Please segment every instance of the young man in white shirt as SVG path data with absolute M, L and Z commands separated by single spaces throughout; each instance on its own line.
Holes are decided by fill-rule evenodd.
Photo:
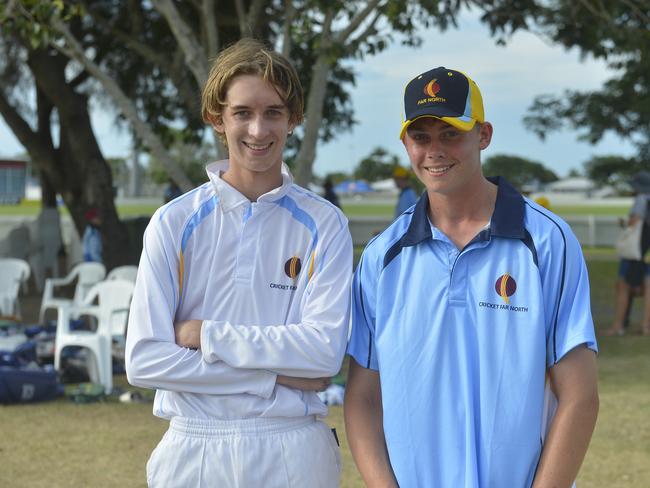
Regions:
M 216 60 L 202 94 L 203 117 L 218 132 L 229 149 L 229 160 L 208 165 L 209 182 L 161 207 L 152 218 L 146 232 L 130 318 L 126 350 L 127 374 L 131 384 L 157 389 L 153 414 L 171 420 L 169 429 L 147 463 L 149 486 L 338 487 L 340 464 L 337 442 L 329 428 L 316 418 L 327 414 L 327 409 L 315 393 L 327 387 L 330 377 L 338 372 L 346 346 L 352 257 L 352 246 L 346 218 L 337 208 L 314 194 L 295 185 L 282 157 L 287 136 L 303 118 L 303 94 L 296 72 L 289 61 L 249 38 L 223 51 Z

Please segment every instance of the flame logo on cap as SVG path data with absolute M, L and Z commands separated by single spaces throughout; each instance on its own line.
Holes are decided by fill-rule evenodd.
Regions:
M 435 98 L 437 94 L 440 90 L 440 86 L 437 82 L 437 79 L 434 79 L 428 83 L 424 88 L 424 93 L 429 96 L 433 98 Z
M 500 295 L 506 304 L 510 304 L 509 299 L 516 291 L 517 287 L 515 280 L 508 274 L 510 273 L 506 273 L 498 278 L 495 284 L 495 289 L 498 295 Z

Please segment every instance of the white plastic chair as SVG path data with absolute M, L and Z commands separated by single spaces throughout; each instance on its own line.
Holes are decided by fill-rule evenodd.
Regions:
M 14 258 L 0 258 L 0 314 L 4 316 L 20 317 L 20 305 L 18 297 L 20 288 L 28 279 L 30 275 L 30 270 L 29 265 L 25 260 Z
M 76 265 L 66 277 L 62 278 L 46 278 L 39 318 L 39 322 L 43 322 L 46 310 L 64 305 L 71 306 L 76 306 L 81 304 L 89 289 L 94 285 L 104 279 L 106 272 L 104 265 L 100 263 L 89 262 L 85 262 Z M 72 299 L 54 296 L 54 288 L 71 284 L 75 279 L 77 280 L 73 298 Z
M 134 265 L 124 265 L 112 269 L 107 275 L 106 280 L 122 279 L 128 281 L 135 283 L 138 269 L 138 267 Z
M 84 347 L 91 351 L 93 360 L 89 366 L 89 373 L 91 381 L 103 384 L 106 394 L 110 394 L 112 387 L 112 341 L 114 336 L 123 337 L 126 330 L 129 308 L 135 284 L 125 280 L 112 280 L 99 282 L 91 288 L 80 306 L 63 305 L 58 307 L 58 316 L 55 343 L 55 354 L 54 361 L 55 369 L 59 370 L 61 365 L 61 353 L 64 348 L 70 346 L 79 346 Z M 93 316 L 97 322 L 96 330 L 70 330 L 70 320 L 82 316 Z M 91 305 L 97 299 L 98 305 Z

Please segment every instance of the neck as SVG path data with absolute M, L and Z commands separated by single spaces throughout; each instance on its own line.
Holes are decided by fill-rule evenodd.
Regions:
M 223 174 L 221 178 L 247 198 L 253 202 L 257 201 L 259 197 L 281 186 L 283 182 L 281 171 L 254 172 L 250 171 L 243 171 L 231 165 Z
M 428 191 L 429 203 L 429 215 L 431 222 L 454 242 L 461 249 L 489 222 L 494 211 L 498 187 L 482 177 L 477 183 L 468 187 L 462 193 L 444 194 Z

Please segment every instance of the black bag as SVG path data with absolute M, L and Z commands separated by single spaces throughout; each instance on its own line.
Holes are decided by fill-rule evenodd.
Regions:
M 52 369 L 46 369 L 25 367 L 5 366 L 0 366 L 0 403 L 22 403 L 42 401 L 55 399 L 61 392 L 61 388 L 58 382 L 56 371 Z

